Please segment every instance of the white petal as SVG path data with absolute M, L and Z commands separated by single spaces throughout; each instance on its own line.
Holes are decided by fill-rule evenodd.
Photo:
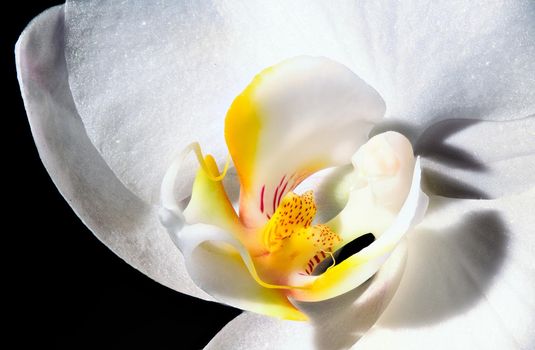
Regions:
M 420 190 L 421 168 L 414 156 L 412 146 L 404 136 L 395 132 L 386 132 L 372 138 L 353 155 L 352 162 L 354 169 L 353 181 L 345 208 L 332 221 L 328 222 L 347 244 L 352 239 L 371 231 L 376 237 L 380 236 L 384 230 L 390 226 L 406 201 L 409 192 L 416 196 Z M 420 210 L 426 211 L 426 206 L 421 206 Z M 416 204 L 412 210 L 417 209 Z
M 483 0 L 453 0 L 430 4 L 426 2 L 409 1 L 405 2 L 379 1 L 361 2 L 359 12 L 361 23 L 355 24 L 363 29 L 355 39 L 356 43 L 362 42 L 360 49 L 368 54 L 375 63 L 375 74 L 371 77 L 355 71 L 377 89 L 388 105 L 387 118 L 398 119 L 406 123 L 407 127 L 419 129 L 429 123 L 452 118 L 467 118 L 501 120 L 521 118 L 535 112 L 535 28 L 533 24 L 535 9 L 531 1 L 490 2 Z
M 305 310 L 311 318 L 311 322 L 284 321 L 249 313 L 245 313 L 239 316 L 222 329 L 212 340 L 205 349 L 234 349 L 238 350 L 275 349 L 304 349 L 308 350 L 319 349 L 345 349 L 349 347 L 356 341 L 373 325 L 393 296 L 403 274 L 406 248 L 403 243 L 385 264 L 383 269 L 364 285 L 344 295 L 319 303 L 299 303 L 299 307 Z
M 314 329 L 310 323 L 294 321 L 284 321 L 252 313 L 243 313 L 227 324 L 211 341 L 204 349 L 209 350 L 231 349 L 236 350 L 266 350 L 270 349 L 285 350 L 311 350 L 315 349 Z
M 160 181 L 174 153 L 193 141 L 197 141 L 217 159 L 224 160 L 226 151 L 223 132 L 224 116 L 232 101 L 254 76 L 263 69 L 287 58 L 299 55 L 325 55 L 342 62 L 347 55 L 333 38 L 321 10 L 315 5 L 304 1 L 269 4 L 261 1 L 241 3 L 233 1 L 204 2 L 194 1 L 133 1 L 127 2 L 83 1 L 67 1 L 67 60 L 69 68 L 69 77 L 74 97 L 90 138 L 103 157 L 124 184 L 142 198 L 153 203 L 157 201 Z M 196 168 L 193 162 L 178 184 L 179 193 L 185 198 Z
M 76 102 L 91 140 L 123 183 L 144 199 L 156 202 L 160 180 L 174 152 L 194 140 L 210 146 L 207 151 L 224 160 L 224 144 L 221 132 L 224 114 L 232 100 L 254 75 L 264 68 L 284 59 L 298 55 L 325 56 L 343 63 L 380 92 L 388 105 L 387 117 L 401 120 L 417 131 L 433 121 L 451 118 L 477 118 L 503 120 L 522 117 L 534 113 L 535 89 L 535 50 L 532 6 L 529 1 L 499 2 L 457 0 L 445 2 L 430 7 L 426 3 L 379 1 L 340 1 L 335 4 L 322 1 L 218 1 L 213 3 L 186 1 L 133 1 L 129 2 L 68 1 L 68 59 L 71 83 Z M 180 188 L 185 193 L 194 175 L 192 169 Z
M 476 122 L 468 120 L 449 120 L 438 123 L 424 132 L 415 145 L 416 152 L 422 156 L 428 188 L 433 193 L 450 197 L 465 198 L 492 198 L 521 192 L 535 184 L 535 115 L 517 120 L 504 122 Z
M 57 187 L 76 213 L 101 241 L 127 262 L 159 282 L 184 293 L 207 299 L 211 298 L 194 285 L 183 266 L 182 258 L 159 222 L 154 208 L 141 201 L 120 183 L 90 142 L 73 102 L 67 81 L 67 74 L 63 49 L 64 17 L 63 7 L 54 7 L 36 18 L 23 32 L 16 46 L 16 56 L 18 76 L 31 128 L 41 159 Z
M 356 345 L 356 349 L 532 349 L 535 345 L 535 301 L 535 264 L 533 258 L 535 243 L 533 208 L 535 204 L 535 187 L 521 195 L 511 196 L 491 201 L 443 199 L 435 196 L 430 208 L 431 213 L 410 237 L 407 268 L 397 293 L 376 326 Z

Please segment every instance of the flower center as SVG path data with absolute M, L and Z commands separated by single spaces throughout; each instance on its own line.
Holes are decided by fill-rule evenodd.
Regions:
M 275 282 L 281 283 L 280 277 L 284 276 L 288 278 L 295 274 L 311 275 L 315 267 L 326 258 L 332 255 L 333 247 L 341 242 L 341 237 L 325 225 L 311 225 L 316 213 L 316 207 L 312 191 L 308 191 L 301 195 L 291 192 L 286 194 L 273 215 L 263 229 L 262 233 L 264 244 L 268 253 L 256 258 L 258 263 L 264 267 L 263 271 L 268 277 L 275 272 L 278 278 Z

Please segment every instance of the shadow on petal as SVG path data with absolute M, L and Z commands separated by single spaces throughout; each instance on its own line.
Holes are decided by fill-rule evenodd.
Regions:
M 452 198 L 466 198 L 489 199 L 490 197 L 483 191 L 472 185 L 468 184 L 437 171 L 429 169 L 423 169 L 423 176 L 422 176 L 424 192 L 445 196 Z M 434 208 L 430 208 L 427 210 L 431 210 Z
M 316 303 L 294 302 L 308 314 L 314 326 L 316 349 L 321 350 L 337 350 L 348 349 L 362 337 L 375 323 L 389 304 L 401 280 L 405 266 L 407 247 L 403 241 L 397 248 L 378 273 L 363 284 L 351 291 L 337 297 Z
M 160 283 L 183 293 L 205 299 L 212 299 L 195 286 L 187 274 L 180 254 L 173 245 L 157 219 L 157 211 L 126 188 L 102 157 L 89 138 L 74 101 L 70 87 L 64 49 L 65 27 L 64 6 L 56 6 L 44 12 L 31 22 L 20 37 L 16 47 L 17 70 L 21 91 L 32 132 L 40 157 L 52 180 L 76 214 L 83 222 L 105 245 L 129 264 Z
M 372 137 L 388 131 L 394 131 L 402 134 L 408 138 L 413 146 L 416 140 L 418 140 L 419 136 L 425 128 L 424 126 L 420 125 L 414 125 L 402 120 L 392 119 L 385 119 L 384 121 L 374 127 L 370 133 L 368 138 L 372 138 Z
M 223 184 L 228 197 L 231 202 L 232 203 L 237 205 L 239 201 L 240 188 L 240 184 L 236 169 L 236 168 L 232 166 L 228 169 L 227 176 L 223 180 Z
M 377 126 L 370 135 L 370 137 L 390 130 L 399 132 L 407 137 L 413 145 L 415 154 L 442 163 L 448 167 L 468 169 L 473 171 L 482 172 L 487 170 L 486 166 L 476 158 L 470 155 L 467 151 L 470 145 L 467 145 L 467 150 L 447 144 L 446 140 L 457 133 L 474 125 L 482 121 L 470 118 L 450 118 L 438 116 L 432 119 L 440 121 L 427 126 L 412 125 L 402 121 L 394 120 L 389 120 Z M 456 113 L 452 112 L 452 115 L 466 115 L 466 113 Z
M 505 224 L 495 210 L 466 213 L 458 223 L 440 230 L 429 230 L 421 229 L 414 232 L 409 240 L 409 256 L 403 280 L 396 296 L 401 302 L 393 303 L 387 318 L 383 320 L 383 325 L 394 328 L 411 326 L 418 327 L 441 321 L 462 314 L 478 303 L 492 284 L 499 272 L 506 257 L 508 239 Z M 449 218 L 441 217 L 444 221 Z
M 436 123 L 427 128 L 419 137 L 414 148 L 416 154 L 435 160 L 449 167 L 458 168 L 469 169 L 473 171 L 483 172 L 487 170 L 486 166 L 476 158 L 470 155 L 467 151 L 460 148 L 449 145 L 445 142 L 449 137 L 460 131 L 480 122 L 480 121 L 472 119 L 447 119 Z
M 449 118 L 438 115 L 435 119 L 439 121 L 426 127 L 412 125 L 402 121 L 390 120 L 377 126 L 372 132 L 370 136 L 389 130 L 400 132 L 408 138 L 414 146 L 415 154 L 424 157 L 424 179 L 427 193 L 454 198 L 467 198 L 486 199 L 490 197 L 475 184 L 464 182 L 430 169 L 428 163 L 438 163 L 450 168 L 461 169 L 479 173 L 487 172 L 488 168 L 485 164 L 469 153 L 470 145 L 466 145 L 466 149 L 451 145 L 446 142 L 448 138 L 480 122 L 476 119 L 462 118 Z M 465 112 L 451 113 L 454 115 L 469 115 Z M 469 116 L 480 115 L 479 112 Z

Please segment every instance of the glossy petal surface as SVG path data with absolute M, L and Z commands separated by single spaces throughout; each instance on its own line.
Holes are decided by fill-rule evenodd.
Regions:
M 212 299 L 193 284 L 183 265 L 182 255 L 176 249 L 158 220 L 157 209 L 141 201 L 120 183 L 89 140 L 72 98 L 68 83 L 63 47 L 64 19 L 63 7 L 54 7 L 36 18 L 21 35 L 16 47 L 17 69 L 23 97 L 33 135 L 41 158 L 58 189 L 81 219 L 101 241 L 127 262 L 159 282 L 184 293 L 207 299 Z
M 531 349 L 535 344 L 535 334 L 532 326 L 535 321 L 535 304 L 532 297 L 535 292 L 535 265 L 532 258 L 535 247 L 533 237 L 535 233 L 533 217 L 529 209 L 535 202 L 535 187 L 525 193 L 490 201 L 458 200 L 436 197 L 431 201 L 430 213 L 414 233 L 410 235 L 407 268 L 397 293 L 378 323 L 353 349 L 397 349 L 401 348 L 422 349 L 468 349 L 472 348 Z
M 200 141 L 216 159 L 224 161 L 224 139 L 220 133 L 226 109 L 252 77 L 262 69 L 290 57 L 301 55 L 324 56 L 342 63 L 379 91 L 388 106 L 387 119 L 396 120 L 416 135 L 437 121 L 454 118 L 505 120 L 522 118 L 534 113 L 535 89 L 535 51 L 533 18 L 535 9 L 531 1 L 496 2 L 480 1 L 445 1 L 433 6 L 413 1 L 394 3 L 390 1 L 339 1 L 334 4 L 321 1 L 269 1 L 253 0 L 242 3 L 230 0 L 214 1 L 119 1 L 67 1 L 67 59 L 74 98 L 89 137 L 120 181 L 142 198 L 153 203 L 157 203 L 159 183 L 173 154 L 194 140 Z M 179 199 L 186 198 L 196 167 L 192 164 L 177 185 Z

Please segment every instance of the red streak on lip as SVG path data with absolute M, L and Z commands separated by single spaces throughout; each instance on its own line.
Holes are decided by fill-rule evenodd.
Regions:
M 261 190 L 261 194 L 260 209 L 263 214 L 264 212 L 264 196 L 265 190 L 265 186 L 264 184 Z
M 281 186 L 286 177 L 286 175 L 284 175 L 281 180 L 278 186 L 279 188 Z
M 273 197 L 273 213 L 275 213 L 276 209 L 276 201 L 279 188 L 280 187 L 277 187 L 275 193 Z
M 278 205 L 277 201 L 278 197 L 278 193 L 279 189 L 286 177 L 286 175 L 284 175 L 280 181 L 280 182 L 275 191 L 273 198 L 273 212 L 274 214 Z
M 289 181 L 287 181 L 284 185 L 278 197 L 277 202 L 277 207 L 280 204 L 282 197 L 287 186 Z

